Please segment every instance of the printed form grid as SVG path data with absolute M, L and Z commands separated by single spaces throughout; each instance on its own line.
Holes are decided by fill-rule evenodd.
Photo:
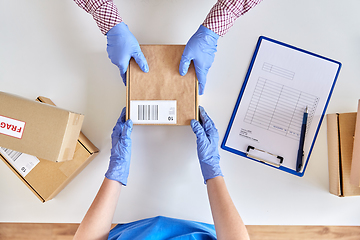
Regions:
M 308 107 L 308 123 L 307 128 L 308 130 L 316 108 L 319 101 L 318 97 L 312 95 L 260 77 L 257 83 L 249 106 L 244 120 L 245 122 L 268 130 L 288 137 L 295 140 L 299 140 L 303 116 L 306 107 Z

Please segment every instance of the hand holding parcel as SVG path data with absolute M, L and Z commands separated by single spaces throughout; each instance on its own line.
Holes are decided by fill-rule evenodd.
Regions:
M 130 162 L 131 154 L 131 140 L 130 136 L 132 131 L 133 124 L 130 119 L 125 122 L 126 112 L 126 108 L 124 107 L 120 116 L 114 128 L 113 127 L 113 132 L 111 136 L 112 140 L 112 146 L 109 167 L 105 175 L 105 177 L 111 180 L 115 180 L 121 183 L 125 186 L 127 185 L 127 180 L 129 173 Z
M 107 34 L 107 48 L 108 56 L 113 64 L 114 64 L 119 68 L 121 76 L 125 85 L 126 85 L 126 73 L 129 63 L 130 59 L 133 57 L 140 68 L 144 72 L 148 72 L 149 68 L 146 60 L 142 52 L 138 42 L 134 36 L 130 31 L 127 25 L 123 21 L 109 30 Z
M 220 157 L 218 149 L 218 144 L 219 138 L 218 131 L 215 126 L 213 121 L 210 118 L 205 111 L 203 107 L 199 106 L 200 114 L 200 119 L 201 123 L 193 119 L 191 122 L 191 127 L 197 138 L 197 151 L 200 164 L 205 183 L 209 179 L 219 176 L 223 176 L 219 165 Z
M 197 78 L 199 82 L 199 95 L 203 95 L 206 82 L 206 77 L 215 57 L 215 53 L 217 50 L 217 42 L 219 35 L 202 25 L 201 25 L 195 34 L 191 37 L 186 45 L 180 63 L 179 68 L 179 72 L 183 77 L 187 72 L 192 59 L 193 59 Z

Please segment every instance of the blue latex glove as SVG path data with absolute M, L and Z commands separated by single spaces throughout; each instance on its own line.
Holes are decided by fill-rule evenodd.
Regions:
M 113 64 L 115 64 L 119 68 L 121 76 L 125 85 L 126 85 L 126 73 L 131 57 L 133 57 L 140 68 L 144 72 L 148 72 L 149 68 L 146 60 L 142 52 L 138 42 L 134 36 L 129 30 L 127 25 L 125 23 L 121 22 L 109 30 L 107 34 L 107 48 L 108 56 Z
M 209 179 L 219 176 L 223 176 L 219 165 L 220 157 L 218 149 L 218 144 L 219 138 L 218 131 L 215 126 L 213 122 L 210 118 L 205 111 L 203 107 L 199 106 L 200 114 L 201 125 L 199 121 L 193 119 L 191 122 L 191 127 L 197 138 L 197 151 L 203 176 L 204 178 L 204 184 Z
M 117 181 L 121 183 L 126 186 L 127 184 L 127 180 L 129 173 L 130 162 L 131 154 L 131 139 L 130 137 L 132 130 L 133 123 L 130 119 L 125 122 L 126 114 L 126 108 L 124 107 L 120 116 L 114 128 L 113 127 L 113 132 L 111 136 L 112 140 L 112 146 L 109 167 L 105 175 L 106 178 Z
M 192 59 L 194 62 L 195 70 L 199 83 L 199 94 L 202 95 L 205 87 L 207 74 L 214 60 L 215 54 L 217 46 L 218 35 L 209 29 L 202 25 L 201 25 L 197 31 L 189 40 L 183 52 L 179 67 L 179 71 L 180 75 L 184 76 L 187 72 Z

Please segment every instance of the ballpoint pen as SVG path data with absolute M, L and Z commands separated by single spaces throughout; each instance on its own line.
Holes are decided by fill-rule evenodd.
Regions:
M 300 136 L 299 146 L 297 155 L 296 170 L 298 172 L 300 172 L 303 164 L 303 159 L 304 153 L 303 149 L 304 147 L 305 135 L 307 122 L 308 114 L 308 108 L 307 105 L 305 111 L 303 115 L 303 119 Z

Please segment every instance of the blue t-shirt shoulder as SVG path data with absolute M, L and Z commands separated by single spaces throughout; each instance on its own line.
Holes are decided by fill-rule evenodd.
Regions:
M 156 217 L 150 218 L 124 224 L 119 224 L 110 231 L 108 239 L 111 240 L 163 240 L 161 239 L 184 240 L 188 239 L 195 240 L 212 240 L 216 239 L 216 234 L 215 229 L 213 224 L 208 224 L 199 222 L 177 219 L 160 216 Z

